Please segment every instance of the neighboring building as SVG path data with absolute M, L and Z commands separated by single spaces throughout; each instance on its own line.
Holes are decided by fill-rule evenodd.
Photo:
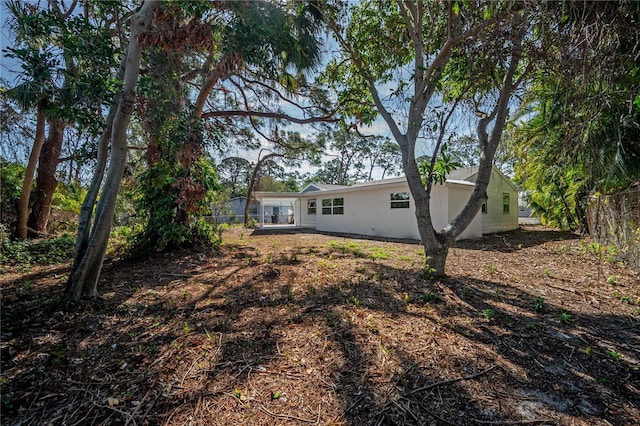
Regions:
M 415 216 L 415 205 L 404 176 L 385 180 L 361 183 L 350 186 L 311 184 L 298 193 L 257 192 L 255 196 L 259 203 L 258 215 L 261 228 L 275 223 L 316 229 L 320 231 L 357 234 L 389 238 L 420 239 Z M 483 234 L 509 230 L 518 228 L 517 190 L 504 175 L 494 168 L 488 190 L 488 202 L 461 235 L 459 239 L 477 238 Z M 470 197 L 477 172 L 473 170 L 461 169 L 458 178 L 449 177 L 443 185 L 433 185 L 431 197 L 431 213 L 434 227 L 442 228 L 458 215 Z M 278 213 L 277 221 L 273 220 L 274 210 Z
M 247 198 L 243 196 L 231 198 L 224 206 L 219 206 L 218 209 L 212 207 L 212 218 L 217 224 L 224 223 L 242 223 L 244 220 L 244 212 L 246 200 Z M 259 223 L 258 210 L 260 204 L 254 201 L 249 207 L 249 221 L 254 220 Z

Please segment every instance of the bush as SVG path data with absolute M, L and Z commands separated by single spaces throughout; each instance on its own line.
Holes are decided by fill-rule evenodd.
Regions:
M 18 163 L 7 162 L 0 156 L 0 218 L 2 223 L 8 223 L 15 220 L 16 210 L 21 194 L 22 184 L 24 177 L 25 167 Z
M 13 241 L 9 238 L 8 229 L 4 226 L 0 225 L 0 264 L 11 264 L 23 266 L 27 266 L 33 263 L 40 264 L 52 264 L 64 262 L 74 257 L 75 239 L 71 234 L 62 234 L 58 236 L 36 241 L 31 240 L 19 241 Z

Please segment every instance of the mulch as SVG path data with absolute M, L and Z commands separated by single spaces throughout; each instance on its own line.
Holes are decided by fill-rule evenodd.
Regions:
M 21 267 L 4 265 L 1 279 L 1 413 L 3 425 L 109 425 L 488 425 L 527 424 L 550 425 L 636 425 L 640 418 L 640 275 L 608 259 L 602 248 L 575 234 L 534 227 L 459 243 L 449 253 L 446 279 L 427 280 L 424 273 L 421 245 L 317 234 L 310 231 L 261 234 L 240 227 L 227 230 L 220 249 L 172 251 L 140 260 L 109 259 L 101 275 L 101 299 L 70 304 L 61 297 L 69 265 Z

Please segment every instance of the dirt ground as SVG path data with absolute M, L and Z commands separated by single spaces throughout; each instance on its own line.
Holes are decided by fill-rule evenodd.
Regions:
M 461 243 L 449 252 L 446 280 L 425 280 L 422 249 L 416 244 L 355 239 L 305 232 L 264 234 L 236 227 L 226 232 L 221 250 L 185 250 L 158 254 L 141 261 L 110 260 L 102 271 L 100 300 L 70 305 L 61 298 L 69 264 L 33 268 L 28 272 L 6 267 L 1 277 L 1 413 L 3 425 L 81 425 L 104 424 L 149 425 L 478 425 L 515 424 L 566 425 L 635 425 L 640 423 L 640 276 L 610 261 L 599 247 L 575 235 L 535 227 Z

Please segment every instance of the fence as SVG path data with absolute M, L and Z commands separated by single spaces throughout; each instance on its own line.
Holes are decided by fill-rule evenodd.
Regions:
M 635 270 L 640 272 L 640 184 L 636 184 L 627 190 L 605 196 L 593 196 L 589 203 L 587 211 L 587 218 L 590 234 L 598 243 L 617 246 L 618 259 Z

